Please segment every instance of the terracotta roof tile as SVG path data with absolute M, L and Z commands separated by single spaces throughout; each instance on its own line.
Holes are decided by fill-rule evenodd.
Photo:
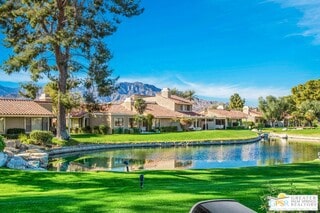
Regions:
M 33 101 L 28 100 L 12 99 L 0 99 L 0 116 L 48 116 L 53 117 L 54 115 L 48 110 L 41 106 L 37 103 Z
M 173 111 L 159 105 L 153 103 L 149 103 L 148 102 L 147 107 L 144 113 L 145 114 L 151 114 L 157 118 L 164 118 L 181 117 L 182 115 L 182 114 L 178 112 Z
M 213 116 L 217 117 L 224 118 L 238 119 L 247 118 L 247 114 L 243 113 L 242 111 L 230 110 L 214 109 L 209 109 L 206 114 L 208 116 Z
M 249 113 L 249 115 L 257 117 L 263 117 L 263 113 L 259 111 L 255 110 L 250 110 Z
M 170 98 L 172 100 L 176 103 L 179 104 L 185 104 L 192 105 L 192 101 L 189 100 L 175 95 L 171 95 Z
M 135 115 L 138 114 L 134 111 L 131 111 L 125 108 L 123 105 L 119 104 L 111 104 L 107 110 L 106 108 L 106 112 L 117 114 Z

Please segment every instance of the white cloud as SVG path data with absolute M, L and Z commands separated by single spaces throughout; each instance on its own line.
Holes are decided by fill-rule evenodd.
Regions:
M 9 75 L 2 71 L 0 71 L 0 76 L 1 76 L 0 80 L 3 81 L 18 83 L 19 82 L 23 82 L 30 81 L 30 77 L 28 73 L 22 72 L 17 73 L 13 73 Z
M 31 81 L 30 74 L 27 72 L 22 71 L 18 73 L 15 72 L 11 74 L 10 75 L 5 73 L 4 71 L 0 70 L 0 81 L 12 82 L 14 83 L 29 82 Z M 43 78 L 38 81 L 40 83 L 44 83 L 48 82 L 48 80 L 47 78 Z
M 301 19 L 297 24 L 302 30 L 302 33 L 299 33 L 299 35 L 307 37 L 312 37 L 314 38 L 313 43 L 316 45 L 320 45 L 320 0 L 271 0 L 269 1 L 277 3 L 279 4 L 283 7 L 291 7 L 295 8 L 300 11 L 303 15 Z

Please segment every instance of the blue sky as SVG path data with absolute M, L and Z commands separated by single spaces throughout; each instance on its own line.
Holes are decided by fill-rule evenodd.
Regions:
M 120 76 L 119 81 L 140 82 L 151 84 L 161 88 L 166 87 L 184 90 L 189 89 L 195 90 L 198 96 L 211 100 L 228 100 L 232 94 L 239 93 L 241 97 L 246 99 L 249 105 L 256 105 L 259 96 L 264 97 L 268 95 L 280 96 L 289 95 L 292 87 L 312 79 L 320 79 L 320 0 L 314 0 L 159 0 L 141 0 L 142 5 L 145 9 L 144 14 L 123 21 L 114 35 L 107 39 L 109 47 L 113 53 L 113 58 L 109 65 L 114 69 L 113 76 Z M 0 71 L 1 81 L 17 81 L 28 79 L 23 75 L 7 76 Z M 2 52 L 0 60 L 6 56 L 6 51 L 0 46 Z

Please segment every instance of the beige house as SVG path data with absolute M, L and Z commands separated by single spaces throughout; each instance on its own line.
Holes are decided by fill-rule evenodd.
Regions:
M 47 103 L 40 100 L 36 102 L 36 101 L 25 100 L 13 99 L 0 99 L 0 134 L 6 134 L 8 129 L 17 128 L 25 129 L 27 133 L 33 130 L 50 130 L 52 122 L 52 118 L 54 117 L 53 113 L 40 104 L 46 105 Z
M 243 114 L 244 112 L 247 116 L 247 121 L 250 121 L 256 124 L 263 123 L 265 123 L 265 119 L 263 117 L 263 113 L 261 112 L 256 109 L 251 108 L 247 106 L 246 105 L 243 109 Z
M 206 124 L 207 128 L 205 129 L 225 129 L 229 127 L 232 127 L 241 126 L 243 120 L 247 119 L 247 115 L 244 113 L 240 111 L 233 110 L 217 109 L 207 109 L 200 114 L 202 114 L 206 117 Z M 211 120 L 207 120 L 207 119 L 209 119 Z
M 98 111 L 88 113 L 83 109 L 77 109 L 72 111 L 68 117 L 68 123 L 71 128 L 90 126 L 90 128 L 103 124 L 107 126 L 112 130 L 119 128 L 127 129 L 139 126 L 135 123 L 135 118 L 138 114 L 134 107 L 134 102 L 138 97 L 143 98 L 146 102 L 147 106 L 144 112 L 144 116 L 150 114 L 154 116 L 152 127 L 153 129 L 170 126 L 176 126 L 178 130 L 182 130 L 179 120 L 183 118 L 193 120 L 195 126 L 199 126 L 198 118 L 203 117 L 199 114 L 192 111 L 192 102 L 177 96 L 171 95 L 169 89 L 163 89 L 162 92 L 153 97 L 139 96 L 135 95 L 128 98 L 121 104 L 101 104 Z M 141 130 L 146 130 L 146 124 L 142 124 Z
M 189 100 L 170 94 L 170 90 L 165 87 L 162 91 L 154 96 L 144 96 L 134 95 L 128 98 L 122 104 L 101 104 L 99 110 L 94 112 L 89 113 L 84 110 L 73 110 L 69 117 L 70 128 L 90 126 L 91 130 L 95 126 L 103 124 L 107 126 L 112 130 L 120 128 L 127 129 L 138 127 L 135 118 L 138 114 L 134 107 L 134 103 L 137 98 L 141 98 L 146 101 L 147 106 L 144 112 L 145 116 L 149 114 L 153 115 L 152 129 L 159 129 L 162 127 L 177 127 L 178 132 L 182 130 L 183 126 L 181 126 L 182 121 L 188 121 L 188 129 L 193 130 L 205 130 L 224 129 L 231 127 L 241 126 L 243 121 L 251 121 L 258 123 L 263 120 L 262 115 L 260 112 L 250 109 L 249 111 L 244 108 L 244 111 L 228 110 L 222 109 L 208 109 L 200 113 L 194 112 L 193 109 L 193 102 Z M 146 130 L 146 125 L 145 123 L 140 126 L 142 131 Z

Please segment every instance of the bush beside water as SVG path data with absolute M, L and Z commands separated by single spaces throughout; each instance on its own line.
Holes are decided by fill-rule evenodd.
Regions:
M 35 130 L 31 132 L 29 138 L 28 136 L 24 134 L 20 134 L 19 137 L 20 141 L 23 143 L 38 145 L 42 145 L 47 146 L 52 145 L 52 140 L 54 136 L 52 132 L 48 131 Z

